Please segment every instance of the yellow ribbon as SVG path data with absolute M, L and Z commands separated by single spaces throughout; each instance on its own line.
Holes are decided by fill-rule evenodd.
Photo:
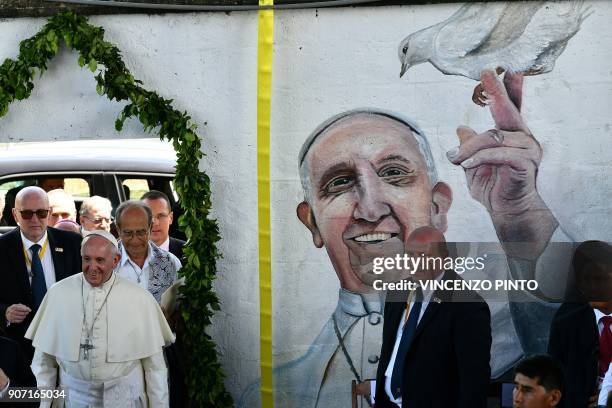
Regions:
M 39 254 L 39 258 L 42 262 L 48 243 L 48 236 L 47 236 Z M 23 245 L 23 249 L 26 261 L 27 267 L 31 268 L 31 260 L 27 250 Z
M 261 394 L 262 408 L 270 408 L 274 407 L 272 368 L 272 297 L 271 242 L 270 199 L 270 137 L 271 91 L 274 29 L 274 15 L 273 10 L 259 10 L 258 15 L 258 66 L 257 89 L 257 120 L 258 214 L 259 270 L 260 305 L 260 344 Z M 259 6 L 273 6 L 273 0 L 259 0 Z

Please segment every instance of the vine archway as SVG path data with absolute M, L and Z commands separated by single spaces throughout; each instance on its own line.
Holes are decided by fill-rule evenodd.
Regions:
M 115 127 L 119 132 L 128 118 L 136 117 L 142 124 L 145 131 L 157 133 L 161 139 L 171 141 L 177 154 L 176 174 L 174 184 L 184 211 L 179 220 L 180 226 L 188 238 L 188 242 L 184 250 L 186 262 L 179 273 L 187 282 L 180 292 L 187 301 L 181 303 L 181 327 L 186 355 L 190 356 L 186 369 L 186 379 L 190 400 L 195 406 L 218 407 L 231 406 L 232 400 L 223 383 L 223 376 L 214 342 L 204 330 L 210 325 L 214 311 L 219 310 L 219 301 L 212 287 L 216 272 L 216 260 L 219 256 L 216 243 L 220 238 L 217 221 L 208 217 L 211 207 L 210 178 L 199 170 L 199 162 L 202 156 L 200 139 L 196 133 L 197 127 L 186 112 L 180 112 L 172 107 L 172 102 L 143 87 L 142 82 L 134 78 L 126 67 L 116 46 L 104 40 L 104 28 L 90 25 L 86 18 L 66 10 L 51 18 L 38 33 L 20 43 L 19 55 L 16 60 L 6 59 L 0 67 L 0 118 L 6 115 L 12 101 L 28 99 L 34 87 L 33 81 L 37 71 L 41 76 L 46 71 L 48 61 L 57 54 L 62 43 L 79 53 L 78 63 L 82 67 L 87 66 L 95 75 L 98 94 L 105 95 L 111 100 L 128 102 L 115 121 Z

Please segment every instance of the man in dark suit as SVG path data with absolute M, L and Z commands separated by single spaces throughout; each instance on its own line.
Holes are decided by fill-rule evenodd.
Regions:
M 19 226 L 12 231 L 0 236 L 0 256 L 3 260 L 0 272 L 0 323 L 9 337 L 19 342 L 29 362 L 33 354 L 30 341 L 24 338 L 24 334 L 48 288 L 56 282 L 81 270 L 80 246 L 81 235 L 47 227 L 49 208 L 47 196 L 44 190 L 34 185 L 20 190 L 16 197 L 12 212 Z
M 173 220 L 173 214 L 170 201 L 168 197 L 165 193 L 156 190 L 152 190 L 145 193 L 141 198 L 144 203 L 151 208 L 153 215 L 153 224 L 151 230 L 151 239 L 158 247 L 171 253 L 183 262 L 183 247 L 186 242 L 169 236 L 169 230 Z
M 35 378 L 27 364 L 20 346 L 16 341 L 0 335 L 0 392 L 8 386 L 15 387 L 36 387 L 36 382 Z
M 595 407 L 597 403 L 597 391 L 599 383 L 607 371 L 612 355 L 612 333 L 611 329 L 612 319 L 612 248 L 609 244 L 599 241 L 587 241 L 580 244 L 575 250 L 572 262 L 577 292 L 568 294 L 569 300 L 558 309 L 551 325 L 548 352 L 560 361 L 566 373 L 563 395 L 559 407 L 570 408 Z
M 375 402 L 376 408 L 396 408 L 401 405 L 413 408 L 485 408 L 490 374 L 489 364 L 491 341 L 490 314 L 488 306 L 479 295 L 471 291 L 451 291 L 422 289 L 426 280 L 461 280 L 454 271 L 438 269 L 416 271 L 413 275 L 413 282 L 422 285 L 410 294 L 407 301 L 394 298 L 392 293 L 388 293 L 385 307 L 382 348 L 377 372 Z M 442 233 L 430 227 L 424 227 L 413 232 L 408 240 L 410 253 L 425 254 L 429 257 L 447 258 L 448 254 Z

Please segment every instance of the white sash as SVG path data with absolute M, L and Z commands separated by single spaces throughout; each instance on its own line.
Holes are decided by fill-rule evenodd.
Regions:
M 144 408 L 148 407 L 144 384 L 144 376 L 141 365 L 137 365 L 130 373 L 122 377 L 117 378 L 102 382 L 96 381 L 85 381 L 68 375 L 64 370 L 60 370 L 60 383 L 61 387 L 67 390 L 66 405 L 70 407 L 73 404 L 108 408 L 141 406 Z

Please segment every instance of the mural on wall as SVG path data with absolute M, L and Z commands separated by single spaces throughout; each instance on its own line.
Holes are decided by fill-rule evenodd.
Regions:
M 547 250 L 553 234 L 562 235 L 558 222 L 537 190 L 537 178 L 543 150 L 521 115 L 523 100 L 523 77 L 549 72 L 587 16 L 589 8 L 579 1 L 562 4 L 550 2 L 466 4 L 445 21 L 409 35 L 399 45 L 402 78 L 413 65 L 429 62 L 444 74 L 459 75 L 479 81 L 472 98 L 473 102 L 490 110 L 494 128 L 481 133 L 464 125 L 457 129 L 459 147 L 447 146 L 447 163 L 434 163 L 428 138 L 415 121 L 397 113 L 375 108 L 354 109 L 334 115 L 316 128 L 305 141 L 298 155 L 298 166 L 305 199 L 297 205 L 297 217 L 308 231 L 316 248 L 325 248 L 340 285 L 337 305 L 306 352 L 296 359 L 276 365 L 274 372 L 275 402 L 282 407 L 344 407 L 350 404 L 350 380 L 375 379 L 381 344 L 384 293 L 372 289 L 372 282 L 380 277 L 372 272 L 372 259 L 405 252 L 405 243 L 412 230 L 430 225 L 444 233 L 447 229 L 447 214 L 453 202 L 453 192 L 464 190 L 438 179 L 436 166 L 452 165 L 461 167 L 465 172 L 467 188 L 472 198 L 486 208 L 503 249 L 497 259 L 490 258 L 486 267 L 499 278 L 535 278 L 538 260 Z M 548 324 L 557 306 L 534 299 L 529 303 L 491 302 L 493 341 L 491 353 L 492 379 L 501 378 L 525 353 L 544 351 L 548 337 Z M 257 398 L 258 383 L 253 383 L 239 399 L 238 406 L 250 407 Z M 532 242 L 528 249 L 511 246 L 516 242 Z

